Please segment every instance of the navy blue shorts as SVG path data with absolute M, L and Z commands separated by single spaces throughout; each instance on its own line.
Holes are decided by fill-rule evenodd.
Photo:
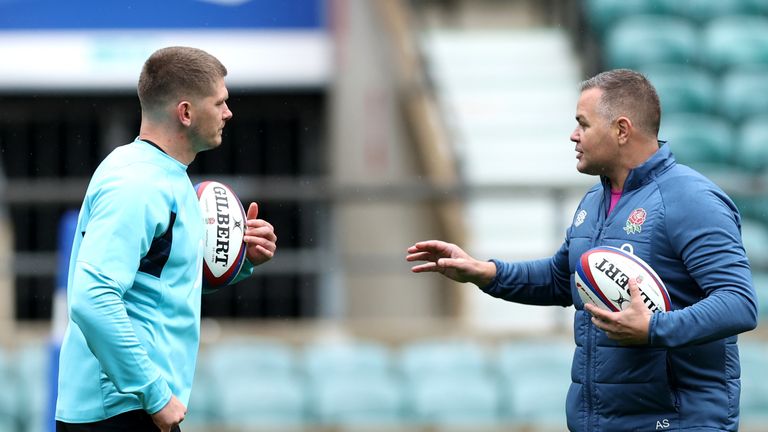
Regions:
M 56 421 L 56 432 L 159 432 L 159 428 L 153 422 L 150 415 L 145 410 L 136 410 L 123 413 L 118 415 L 101 421 L 89 423 L 67 423 Z M 179 427 L 175 427 L 172 432 L 181 432 Z

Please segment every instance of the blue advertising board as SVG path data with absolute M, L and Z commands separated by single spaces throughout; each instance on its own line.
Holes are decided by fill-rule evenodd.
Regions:
M 318 29 L 325 26 L 325 0 L 132 0 L 128 1 L 84 0 L 67 1 L 57 0 L 0 0 L 0 30 L 69 29 L 183 29 L 194 28 L 226 29 L 241 28 L 277 29 Z
M 332 40 L 326 15 L 329 0 L 131 0 L 121 1 L 99 0 L 0 0 L 0 58 L 6 59 L 0 71 L 0 93 L 57 91 L 134 91 L 142 63 L 155 50 L 163 46 L 180 45 L 199 47 L 218 57 L 229 68 L 228 83 L 232 88 L 278 87 L 323 87 L 331 75 Z

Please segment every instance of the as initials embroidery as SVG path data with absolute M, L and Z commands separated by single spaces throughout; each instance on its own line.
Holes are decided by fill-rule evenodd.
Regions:
M 645 222 L 647 215 L 646 211 L 642 208 L 639 208 L 632 211 L 626 222 L 624 229 L 627 234 L 634 234 L 642 232 L 642 224 Z

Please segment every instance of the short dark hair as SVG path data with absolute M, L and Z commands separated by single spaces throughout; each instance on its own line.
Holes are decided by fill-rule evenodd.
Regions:
M 206 52 L 196 48 L 175 46 L 160 49 L 154 52 L 144 63 L 138 82 L 138 96 L 143 110 L 156 108 L 176 98 L 202 96 L 206 96 L 212 93 L 215 81 L 228 75 L 225 67 L 217 58 Z
M 638 72 L 627 69 L 616 69 L 603 72 L 581 83 L 580 88 L 581 92 L 593 88 L 597 88 L 603 91 L 598 107 L 598 111 L 605 119 L 612 121 L 621 116 L 626 116 L 630 118 L 635 126 L 646 133 L 657 136 L 659 129 L 661 113 L 659 98 L 655 89 L 645 76 Z

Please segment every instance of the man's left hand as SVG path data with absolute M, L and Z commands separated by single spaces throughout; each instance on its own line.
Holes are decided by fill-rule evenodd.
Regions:
M 276 242 L 277 238 L 272 225 L 263 219 L 258 219 L 258 205 L 253 201 L 249 206 L 247 213 L 246 229 L 244 239 L 243 239 L 246 244 L 246 255 L 250 262 L 256 266 L 268 261 L 273 257 L 276 250 Z
M 629 279 L 630 306 L 626 309 L 619 312 L 612 312 L 601 309 L 591 304 L 585 304 L 585 310 L 592 315 L 591 321 L 595 326 L 604 331 L 609 338 L 618 341 L 624 345 L 635 345 L 648 343 L 649 331 L 649 326 L 652 313 L 646 306 L 642 300 L 640 292 L 635 279 Z

